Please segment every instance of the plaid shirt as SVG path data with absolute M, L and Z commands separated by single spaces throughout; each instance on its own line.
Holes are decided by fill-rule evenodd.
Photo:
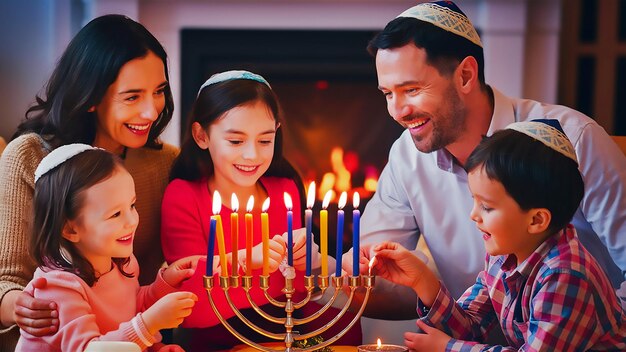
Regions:
M 475 284 L 465 292 L 456 304 L 443 285 L 432 307 L 427 310 L 419 303 L 418 310 L 422 320 L 452 336 L 447 346 L 446 351 L 626 351 L 626 314 L 622 309 L 614 289 L 596 261 L 578 240 L 574 229 L 571 225 L 558 234 L 547 239 L 523 262 L 517 267 L 514 255 L 487 257 L 487 269 L 480 273 Z M 499 322 L 511 347 L 491 346 L 471 341 L 484 341 L 486 333 Z

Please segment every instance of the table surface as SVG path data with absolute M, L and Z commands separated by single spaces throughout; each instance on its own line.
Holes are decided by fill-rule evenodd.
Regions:
M 353 346 L 340 346 L 330 345 L 331 349 L 335 352 L 356 352 L 357 348 Z M 258 351 L 254 348 L 249 346 L 245 345 L 239 345 L 230 350 L 232 352 L 254 352 Z M 283 348 L 284 350 L 284 342 L 271 342 L 269 343 L 262 343 L 261 345 L 277 350 Z

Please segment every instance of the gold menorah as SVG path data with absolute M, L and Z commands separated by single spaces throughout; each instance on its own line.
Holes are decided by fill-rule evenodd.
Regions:
M 329 286 L 329 282 L 332 278 L 332 284 L 335 289 L 331 298 L 316 312 L 307 317 L 301 318 L 294 318 L 291 313 L 307 304 L 311 299 L 315 286 L 315 276 L 304 276 L 304 284 L 307 294 L 300 302 L 293 302 L 292 297 L 295 292 L 293 281 L 295 277 L 295 271 L 291 266 L 283 273 L 285 280 L 285 285 L 282 291 L 285 296 L 285 301 L 278 301 L 268 293 L 269 283 L 269 276 L 259 275 L 259 287 L 263 292 L 268 301 L 274 306 L 284 308 L 285 316 L 281 317 L 274 316 L 262 310 L 252 299 L 250 291 L 253 287 L 253 277 L 246 275 L 240 277 L 236 275 L 219 277 L 219 285 L 222 289 L 230 307 L 237 317 L 255 331 L 269 338 L 286 342 L 284 352 L 301 351 L 313 351 L 330 345 L 340 338 L 360 319 L 369 298 L 370 293 L 375 281 L 375 277 L 371 275 L 351 276 L 347 277 L 349 293 L 347 301 L 339 313 L 325 325 L 311 332 L 302 334 L 293 331 L 294 326 L 301 325 L 315 320 L 331 307 L 339 295 L 344 289 L 344 276 L 339 277 L 318 275 L 318 286 L 323 294 Z M 356 291 L 360 287 L 367 289 L 358 311 L 352 321 L 337 335 L 312 347 L 302 348 L 293 348 L 292 344 L 296 341 L 307 339 L 322 333 L 330 328 L 343 316 L 350 306 Z M 240 283 L 254 311 L 267 321 L 276 324 L 284 325 L 285 333 L 273 333 L 253 323 L 240 312 L 230 297 L 229 290 L 240 288 Z M 204 275 L 204 284 L 212 309 L 222 324 L 235 336 L 244 343 L 256 349 L 264 351 L 280 351 L 263 346 L 247 338 L 233 328 L 221 314 L 214 302 L 210 292 L 214 287 L 213 277 Z

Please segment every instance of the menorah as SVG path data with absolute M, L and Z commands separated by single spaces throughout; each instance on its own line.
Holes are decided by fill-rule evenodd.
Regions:
M 293 312 L 310 302 L 316 287 L 315 276 L 311 274 L 312 246 L 312 210 L 315 193 L 315 185 L 312 181 L 307 196 L 307 208 L 305 212 L 306 242 L 306 271 L 303 277 L 306 296 L 298 302 L 294 301 L 296 271 L 293 266 L 292 202 L 289 194 L 284 193 L 287 221 L 287 259 L 281 271 L 286 281 L 282 290 L 284 301 L 277 300 L 268 291 L 270 283 L 268 245 L 269 236 L 268 219 L 269 197 L 263 204 L 261 217 L 263 245 L 263 271 L 258 280 L 258 287 L 271 305 L 284 309 L 285 315 L 277 317 L 263 310 L 252 297 L 250 290 L 254 288 L 251 267 L 251 233 L 253 197 L 249 198 L 246 216 L 246 268 L 244 276 L 238 276 L 237 258 L 232 259 L 233 267 L 230 276 L 227 267 L 227 263 L 224 246 L 224 237 L 220 215 L 221 197 L 216 190 L 213 197 L 213 215 L 211 219 L 208 245 L 207 270 L 204 280 L 204 284 L 212 310 L 226 329 L 244 343 L 259 350 L 268 351 L 279 351 L 264 346 L 249 339 L 230 325 L 216 305 L 211 294 L 214 287 L 213 266 L 214 243 L 217 236 L 220 258 L 219 286 L 222 290 L 230 308 L 239 319 L 256 332 L 271 339 L 285 341 L 285 352 L 316 350 L 330 345 L 343 336 L 360 318 L 364 310 L 374 283 L 374 278 L 371 274 L 371 261 L 369 275 L 359 275 L 359 195 L 355 192 L 353 199 L 353 241 L 354 261 L 351 276 L 343 275 L 341 268 L 341 241 L 343 230 L 344 208 L 347 196 L 344 191 L 339 200 L 337 235 L 336 268 L 335 275 L 328 276 L 327 243 L 327 208 L 330 201 L 331 193 L 327 191 L 320 214 L 321 229 L 320 240 L 321 271 L 317 278 L 317 284 L 323 297 L 331 282 L 334 290 L 331 298 L 315 312 L 304 318 L 293 318 Z M 360 287 L 364 287 L 366 291 L 357 313 L 349 324 L 337 335 L 312 347 L 292 348 L 294 341 L 304 340 L 320 334 L 336 324 L 351 306 L 356 290 Z M 269 323 L 284 325 L 285 333 L 274 333 L 254 323 L 242 314 L 230 295 L 231 289 L 243 289 L 246 297 L 254 311 Z M 310 322 L 321 317 L 335 302 L 342 291 L 349 295 L 342 309 L 327 323 L 314 331 L 303 333 L 295 332 L 293 327 Z M 237 216 L 238 200 L 234 194 L 231 201 L 231 222 L 237 224 Z M 237 227 L 232 225 L 233 248 L 237 248 Z M 236 256 L 235 249 L 232 255 Z
M 285 285 L 282 291 L 286 297 L 284 301 L 275 300 L 267 291 L 269 287 L 269 276 L 259 275 L 259 289 L 263 290 L 266 298 L 274 306 L 284 308 L 285 316 L 277 317 L 269 314 L 261 309 L 251 297 L 250 291 L 253 287 L 253 277 L 246 275 L 240 277 L 236 275 L 219 277 L 219 285 L 223 291 L 229 305 L 235 315 L 256 332 L 275 340 L 282 340 L 286 343 L 284 351 L 310 351 L 319 349 L 330 345 L 340 338 L 360 319 L 369 298 L 370 291 L 374 285 L 375 277 L 370 274 L 358 276 L 348 276 L 349 295 L 345 304 L 335 317 L 322 327 L 310 332 L 302 334 L 293 331 L 293 327 L 313 321 L 318 318 L 331 307 L 344 287 L 344 276 L 318 276 L 318 286 L 323 294 L 329 286 L 329 282 L 332 278 L 332 284 L 335 289 L 331 298 L 316 312 L 305 318 L 296 318 L 292 316 L 294 310 L 301 308 L 310 301 L 315 287 L 314 282 L 315 276 L 304 276 L 304 284 L 306 291 L 306 297 L 296 303 L 292 299 L 295 290 L 292 283 L 295 278 L 295 271 L 291 266 L 284 271 Z M 364 287 L 366 291 L 358 311 L 350 323 L 337 335 L 312 347 L 302 348 L 292 348 L 294 341 L 307 339 L 322 333 L 338 322 L 351 305 L 355 292 L 360 287 Z M 247 298 L 255 312 L 271 323 L 284 325 L 285 333 L 273 333 L 264 328 L 253 323 L 241 313 L 232 300 L 229 293 L 230 289 L 244 289 Z M 204 275 L 204 285 L 213 311 L 226 329 L 244 343 L 259 350 L 266 351 L 281 351 L 266 347 L 247 338 L 231 326 L 216 306 L 211 295 L 214 284 L 213 277 Z

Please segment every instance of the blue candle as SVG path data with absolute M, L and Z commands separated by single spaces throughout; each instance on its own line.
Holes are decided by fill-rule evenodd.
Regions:
M 305 212 L 305 216 L 306 238 L 306 267 L 305 276 L 311 276 L 311 268 L 312 246 L 312 210 L 308 208 Z
M 353 276 L 359 276 L 360 274 L 359 264 L 360 254 L 360 212 L 358 208 L 360 202 L 359 195 L 356 191 L 353 196 L 353 251 Z
M 284 192 L 284 199 L 285 205 L 287 209 L 287 232 L 288 236 L 287 245 L 287 262 L 289 266 L 293 266 L 293 221 L 292 202 L 291 198 L 288 193 Z
M 214 251 L 214 247 L 216 232 L 216 223 L 217 223 L 216 219 L 213 215 L 210 220 L 210 228 L 208 240 L 207 260 L 206 263 L 206 276 L 213 276 L 213 271 Z
M 311 182 L 307 194 L 307 210 L 305 210 L 305 217 L 306 239 L 306 263 L 305 276 L 311 276 L 312 247 L 312 208 L 314 204 L 315 194 L 315 182 Z
M 337 222 L 336 252 L 336 277 L 340 277 L 342 269 L 343 239 L 344 215 L 343 207 L 345 206 L 347 200 L 347 196 L 346 192 L 342 192 L 338 203 Z

